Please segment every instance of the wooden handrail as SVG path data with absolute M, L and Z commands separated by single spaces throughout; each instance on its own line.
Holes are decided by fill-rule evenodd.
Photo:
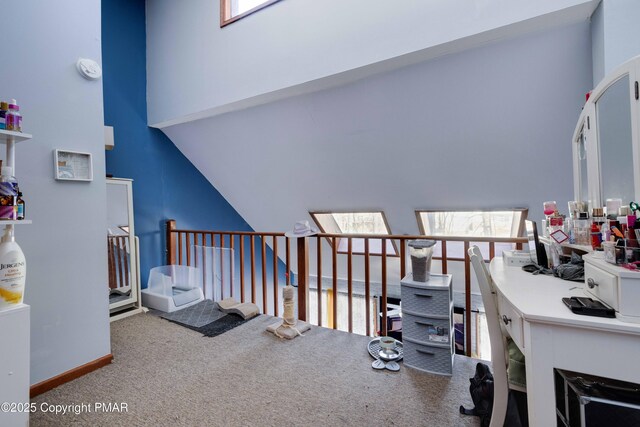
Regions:
M 409 240 L 424 239 L 440 241 L 457 241 L 462 242 L 466 241 L 484 243 L 488 243 L 492 242 L 497 243 L 518 243 L 523 244 L 528 242 L 527 237 L 492 237 L 470 236 L 413 235 L 386 235 L 372 234 L 350 233 L 317 233 L 312 237 L 333 238 L 345 238 L 364 239 Z M 216 234 L 253 236 L 282 237 L 286 235 L 282 232 L 259 232 L 227 231 L 208 231 L 180 229 L 171 229 L 170 233 L 212 233 Z
M 209 234 L 230 235 L 253 236 L 281 237 L 285 237 L 284 232 L 256 232 L 234 231 L 206 230 L 177 229 L 176 229 L 167 230 L 169 232 L 174 233 L 178 233 L 178 232 L 195 234 L 204 233 Z M 170 220 L 167 222 L 174 221 L 175 220 Z
M 308 321 L 309 301 L 309 277 L 310 239 L 315 237 L 316 263 L 316 287 L 317 324 L 323 326 L 323 292 L 327 294 L 327 304 L 324 313 L 328 315 L 328 327 L 353 331 L 354 298 L 354 269 L 361 261 L 364 275 L 365 327 L 366 334 L 387 334 L 387 299 L 389 263 L 393 262 L 392 269 L 398 266 L 401 280 L 407 272 L 407 240 L 428 239 L 440 242 L 441 255 L 432 259 L 441 260 L 441 272 L 446 275 L 451 261 L 460 261 L 464 263 L 465 312 L 464 316 L 465 330 L 465 346 L 467 355 L 471 355 L 471 272 L 469 260 L 465 253 L 472 243 L 488 243 L 489 260 L 496 255 L 496 244 L 504 243 L 515 244 L 516 248 L 520 248 L 529 241 L 523 237 L 505 237 L 497 238 L 465 236 L 385 235 L 353 233 L 349 234 L 331 233 L 319 233 L 308 238 L 296 238 L 294 250 L 297 256 L 298 319 Z M 191 235 L 195 244 L 206 244 L 225 246 L 225 237 L 229 236 L 229 247 L 234 248 L 236 236 L 239 240 L 240 274 L 240 298 L 243 303 L 246 297 L 245 282 L 250 282 L 251 302 L 256 303 L 260 289 L 263 313 L 278 315 L 278 289 L 280 260 L 286 261 L 285 272 L 290 273 L 290 239 L 281 232 L 199 230 L 177 229 L 175 221 L 169 220 L 166 227 L 167 263 L 174 264 L 191 263 Z M 371 270 L 371 256 L 380 257 L 380 269 L 375 273 L 380 275 L 381 294 L 378 301 L 382 321 L 378 322 L 378 313 L 372 313 L 370 308 L 372 271 Z M 323 264 L 323 242 L 328 242 L 331 259 L 331 286 L 323 289 L 322 280 Z M 338 281 L 338 254 L 345 256 L 346 268 L 346 299 L 339 302 Z M 464 244 L 465 258 L 448 257 L 451 242 L 460 242 Z M 347 323 L 338 325 L 338 308 L 347 312 Z M 399 243 L 398 255 L 387 249 L 388 241 L 395 245 Z M 372 251 L 370 243 L 373 239 L 381 242 L 380 250 Z M 362 239 L 365 247 L 354 251 L 355 239 Z M 346 251 L 337 248 L 340 239 L 347 239 Z M 273 305 L 268 307 L 269 290 L 273 298 Z M 267 262 L 267 253 L 271 249 L 272 262 Z M 255 238 L 259 239 L 260 248 L 256 247 Z M 267 275 L 267 268 L 272 268 L 272 274 Z M 244 266 L 250 261 L 249 272 Z M 245 245 L 245 238 L 249 238 L 249 245 Z M 375 329 L 371 329 L 372 319 Z M 257 250 L 261 253 L 258 259 Z

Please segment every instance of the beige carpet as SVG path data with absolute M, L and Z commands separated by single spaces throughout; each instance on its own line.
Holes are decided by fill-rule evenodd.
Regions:
M 421 373 L 402 366 L 401 372 L 375 371 L 370 367 L 372 360 L 366 350 L 367 337 L 315 327 L 304 336 L 291 341 L 284 341 L 264 331 L 274 318 L 261 316 L 217 337 L 207 338 L 195 332 L 148 314 L 141 314 L 112 323 L 112 350 L 115 361 L 110 365 L 35 398 L 38 408 L 43 403 L 64 405 L 85 403 L 92 411 L 66 415 L 37 412 L 30 415 L 31 426 L 338 426 L 343 425 L 364 426 L 375 425 L 400 426 L 478 426 L 478 418 L 459 415 L 458 405 L 471 406 L 468 378 L 474 375 L 475 360 L 457 357 L 452 378 Z M 95 402 L 124 402 L 128 404 L 128 413 L 95 413 Z

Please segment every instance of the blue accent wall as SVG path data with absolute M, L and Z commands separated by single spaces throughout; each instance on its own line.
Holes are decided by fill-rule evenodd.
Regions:
M 147 126 L 146 81 L 146 47 L 145 0 L 102 0 L 102 51 L 105 125 L 113 126 L 115 135 L 115 149 L 106 153 L 106 172 L 116 177 L 133 179 L 134 218 L 136 235 L 140 238 L 141 285 L 145 288 L 150 268 L 166 264 L 165 220 L 175 218 L 180 229 L 252 231 L 246 222 L 207 180 L 161 131 Z M 167 100 L 167 102 L 179 102 L 179 100 Z

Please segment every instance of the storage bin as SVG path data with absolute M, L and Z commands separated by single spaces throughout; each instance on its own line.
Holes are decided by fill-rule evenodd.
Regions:
M 402 323 L 403 327 L 403 333 L 407 336 L 418 341 L 436 345 L 449 346 L 451 339 L 451 320 L 449 317 L 445 318 L 434 318 L 423 316 L 418 316 L 410 314 L 405 310 L 403 313 Z
M 403 352 L 404 364 L 409 367 L 420 370 L 425 372 L 443 375 L 452 375 L 453 361 L 453 354 L 450 342 L 449 347 L 440 347 L 422 344 L 403 335 Z
M 640 425 L 640 385 L 576 372 L 554 369 L 555 380 L 557 425 L 565 427 L 631 427 Z
M 401 288 L 402 308 L 407 311 L 419 314 L 447 316 L 450 314 L 450 304 L 452 300 L 451 286 L 447 286 L 446 276 L 438 275 L 433 274 L 428 283 L 420 283 L 410 280 L 411 275 L 403 279 Z

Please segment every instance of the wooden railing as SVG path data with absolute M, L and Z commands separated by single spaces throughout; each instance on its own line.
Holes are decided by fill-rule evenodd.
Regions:
M 339 257 L 346 257 L 346 271 L 341 273 L 347 282 L 347 331 L 353 332 L 353 304 L 354 258 L 362 258 L 361 270 L 364 284 L 366 335 L 372 335 L 371 325 L 372 315 L 370 306 L 372 278 L 372 259 L 379 263 L 380 291 L 379 299 L 381 318 L 387 320 L 387 299 L 389 280 L 389 263 L 399 272 L 392 282 L 397 285 L 407 272 L 407 241 L 417 239 L 431 239 L 439 242 L 441 255 L 433 258 L 441 261 L 441 273 L 448 274 L 450 261 L 464 262 L 465 302 L 465 349 L 469 356 L 471 348 L 471 334 L 468 330 L 471 324 L 471 274 L 470 263 L 466 253 L 472 243 L 488 243 L 488 261 L 496 255 L 496 243 L 514 244 L 520 250 L 527 238 L 461 238 L 457 237 L 393 235 L 384 236 L 365 234 L 340 234 L 322 233 L 306 238 L 291 239 L 278 232 L 239 232 L 177 229 L 175 221 L 169 220 L 167 224 L 167 264 L 192 265 L 189 248 L 193 245 L 222 247 L 235 249 L 239 263 L 239 298 L 241 302 L 249 301 L 262 306 L 263 313 L 279 316 L 278 283 L 284 284 L 283 273 L 292 271 L 291 258 L 291 240 L 296 240 L 295 245 L 297 263 L 298 319 L 308 321 L 310 274 L 315 273 L 316 285 L 317 324 L 323 327 L 323 291 L 331 294 L 327 309 L 329 321 L 327 327 L 338 328 Z M 331 288 L 323 289 L 323 257 L 329 255 L 331 259 Z M 449 257 L 446 252 L 450 242 L 463 242 L 464 254 L 461 258 Z M 363 253 L 354 253 L 353 244 L 356 239 L 363 244 Z M 379 334 L 387 335 L 387 321 L 381 321 Z M 346 250 L 340 252 L 337 245 L 342 238 L 347 240 Z M 386 241 L 392 241 L 397 254 L 388 253 Z M 371 243 L 380 241 L 380 253 L 373 253 Z M 256 301 L 257 289 L 261 290 L 262 302 Z M 315 270 L 310 272 L 310 261 L 315 261 Z M 268 304 L 268 292 L 272 292 L 272 304 Z M 261 276 L 259 283 L 256 277 L 259 272 Z M 259 254 L 260 263 L 255 262 Z M 378 319 L 377 312 L 373 319 Z
M 126 287 L 130 286 L 130 275 L 129 256 L 130 250 L 129 239 L 129 235 L 107 235 L 108 255 L 108 270 L 109 288 L 114 289 Z

